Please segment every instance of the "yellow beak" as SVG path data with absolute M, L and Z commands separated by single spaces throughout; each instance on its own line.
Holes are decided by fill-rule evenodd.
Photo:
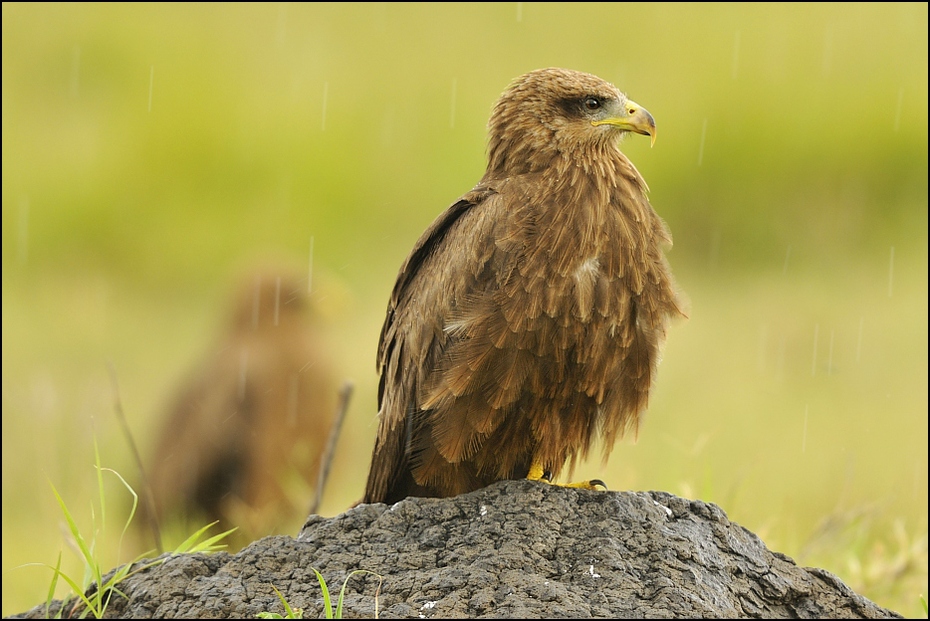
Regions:
M 617 116 L 592 122 L 593 126 L 610 125 L 619 128 L 623 130 L 645 135 L 649 135 L 653 146 L 656 138 L 656 127 L 655 122 L 652 116 L 646 109 L 632 101 L 627 100 L 621 113 Z

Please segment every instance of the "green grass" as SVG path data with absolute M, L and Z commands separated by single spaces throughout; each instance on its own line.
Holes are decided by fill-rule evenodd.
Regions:
M 321 588 L 324 600 L 324 614 L 326 619 L 339 619 L 343 618 L 343 607 L 345 591 L 349 580 L 353 575 L 367 573 L 378 576 L 379 580 L 379 587 L 377 591 L 380 591 L 382 577 L 374 572 L 363 570 L 354 570 L 347 575 L 340 590 L 335 610 L 333 609 L 331 598 L 327 584 L 321 573 L 314 568 L 313 570 L 317 578 Z M 376 592 L 375 596 L 374 617 L 378 619 L 378 592 Z
M 637 442 L 622 440 L 604 467 L 596 455 L 578 466 L 575 478 L 601 478 L 613 489 L 661 489 L 717 503 L 774 549 L 835 573 L 866 596 L 907 616 L 926 615 L 920 597 L 927 589 L 927 4 L 713 5 L 637 5 L 522 3 L 466 5 L 37 5 L 3 4 L 2 271 L 3 615 L 23 611 L 46 599 L 46 575 L 12 567 L 58 557 L 57 529 L 70 530 L 53 496 L 34 493 L 51 479 L 71 507 L 88 506 L 99 492 L 86 478 L 95 436 L 114 471 L 136 471 L 114 416 L 107 360 L 118 373 L 123 404 L 144 456 L 150 452 L 169 396 L 217 336 L 230 286 L 242 269 L 268 258 L 305 269 L 313 238 L 314 300 L 328 324 L 333 371 L 357 385 L 321 513 L 334 516 L 360 498 L 375 430 L 375 346 L 397 268 L 430 220 L 481 177 L 487 113 L 506 83 L 522 72 L 551 64 L 589 71 L 615 82 L 655 116 L 660 132 L 654 148 L 633 136 L 623 146 L 653 189 L 650 198 L 675 235 L 669 262 L 691 303 L 690 319 L 671 328 L 656 388 Z M 65 554 L 59 571 L 82 576 L 85 562 Z M 283 518 L 278 532 L 296 534 L 304 515 Z M 123 544 L 129 559 L 146 549 L 129 534 Z M 113 532 L 99 535 L 98 547 L 120 545 Z
M 292 608 L 286 599 L 273 584 L 272 587 L 282 604 L 285 611 L 284 615 L 265 611 L 258 614 L 258 618 L 265 619 L 303 619 L 303 609 L 299 608 L 295 609 Z
M 53 494 L 67 525 L 70 544 L 77 550 L 80 561 L 83 565 L 83 576 L 80 580 L 62 570 L 62 555 L 59 551 L 55 566 L 44 564 L 53 574 L 49 586 L 45 603 L 46 617 L 58 590 L 59 580 L 63 580 L 70 590 L 64 597 L 56 618 L 60 618 L 66 609 L 70 618 L 77 614 L 78 618 L 92 617 L 98 619 L 103 618 L 113 596 L 126 597 L 118 586 L 125 580 L 135 574 L 163 563 L 166 559 L 151 559 L 155 551 L 149 551 L 141 554 L 128 563 L 121 564 L 119 549 L 134 517 L 138 503 L 138 496 L 130 484 L 116 471 L 101 466 L 100 454 L 95 441 L 94 446 L 98 500 L 96 507 L 91 507 L 92 529 L 88 536 L 82 532 L 67 505 L 54 485 L 50 483 Z M 106 526 L 107 505 L 103 477 L 104 472 L 116 477 L 132 498 L 132 505 L 118 539 L 119 547 L 115 556 L 105 554 L 101 548 L 113 539 Z M 204 539 L 206 532 L 216 523 L 206 525 L 185 539 L 171 554 L 178 554 L 215 551 L 227 547 L 220 543 L 234 531 L 230 530 Z M 108 563 L 116 563 L 111 572 Z
M 340 590 L 335 609 L 333 609 L 332 600 L 328 586 L 322 574 L 314 568 L 313 569 L 320 585 L 324 601 L 323 610 L 326 619 L 342 619 L 344 610 L 344 596 L 349 579 L 356 574 L 368 573 L 379 577 L 379 586 L 374 597 L 374 618 L 379 618 L 378 597 L 383 579 L 379 574 L 366 570 L 354 570 L 347 575 Z M 285 598 L 273 584 L 273 589 L 284 607 L 285 612 L 283 616 L 278 613 L 262 612 L 257 616 L 264 619 L 296 619 L 303 618 L 303 608 L 293 609 Z

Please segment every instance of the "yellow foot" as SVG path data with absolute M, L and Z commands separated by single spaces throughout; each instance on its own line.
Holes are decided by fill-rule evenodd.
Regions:
M 527 480 L 537 481 L 541 481 L 559 486 L 580 489 L 595 490 L 608 490 L 607 486 L 603 481 L 596 479 L 566 484 L 560 484 L 552 483 L 551 477 L 551 473 L 547 471 L 538 463 L 533 463 L 527 476 Z

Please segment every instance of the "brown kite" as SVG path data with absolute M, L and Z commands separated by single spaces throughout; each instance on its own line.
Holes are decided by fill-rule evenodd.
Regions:
M 379 343 L 379 428 L 363 501 L 392 503 L 408 496 L 448 497 L 477 489 L 499 480 L 521 478 L 553 480 L 566 464 L 586 455 L 595 439 L 602 438 L 606 459 L 616 439 L 637 426 L 646 405 L 669 319 L 683 314 L 662 248 L 672 242 L 666 226 L 647 201 L 647 184 L 617 145 L 627 131 L 656 137 L 654 118 L 611 84 L 593 75 L 549 67 L 518 77 L 495 104 L 489 123 L 488 167 L 481 181 L 437 218 L 418 241 L 402 267 L 392 293 Z M 599 480 L 576 485 L 593 489 Z
M 267 532 L 299 514 L 292 483 L 304 488 L 315 483 L 320 456 L 331 427 L 338 385 L 326 360 L 321 331 L 305 293 L 307 286 L 295 277 L 277 270 L 262 269 L 245 277 L 232 301 L 230 321 L 221 340 L 211 348 L 211 353 L 181 386 L 161 431 L 150 468 L 152 490 L 157 514 L 163 517 L 183 515 L 195 520 L 220 520 L 225 529 L 237 524 L 250 532 Z

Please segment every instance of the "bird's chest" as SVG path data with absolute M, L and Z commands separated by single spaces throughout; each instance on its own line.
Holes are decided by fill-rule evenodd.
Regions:
M 577 352 L 608 349 L 618 338 L 629 339 L 632 331 L 644 327 L 636 309 L 642 296 L 648 296 L 655 280 L 647 220 L 624 209 L 617 201 L 574 196 L 571 201 L 560 197 L 559 205 L 525 201 L 514 201 L 504 217 L 497 217 L 486 229 L 479 220 L 471 230 L 486 232 L 474 239 L 477 260 L 471 264 L 478 268 L 454 300 L 456 333 L 474 335 L 484 331 L 476 326 L 487 325 L 490 344 L 498 348 L 511 345 L 542 358 L 557 353 L 560 360 L 587 357 Z M 467 331 L 457 330 L 461 326 L 469 326 Z
M 540 357 L 555 357 L 565 362 L 578 358 L 581 352 L 607 347 L 621 332 L 620 328 L 630 323 L 632 308 L 637 304 L 637 298 L 623 274 L 618 270 L 608 268 L 617 261 L 589 249 L 576 248 L 570 257 L 555 256 L 533 263 L 515 262 L 500 283 L 500 287 L 490 292 L 497 316 L 518 346 Z
M 605 215 L 581 212 L 572 218 L 540 223 L 504 238 L 497 244 L 492 261 L 496 285 L 501 290 L 495 294 L 498 303 L 509 307 L 508 315 L 524 314 L 529 320 L 545 315 L 563 326 L 607 322 L 626 309 L 640 291 L 641 273 L 647 269 L 648 260 L 642 254 L 643 244 L 631 242 L 616 219 Z

